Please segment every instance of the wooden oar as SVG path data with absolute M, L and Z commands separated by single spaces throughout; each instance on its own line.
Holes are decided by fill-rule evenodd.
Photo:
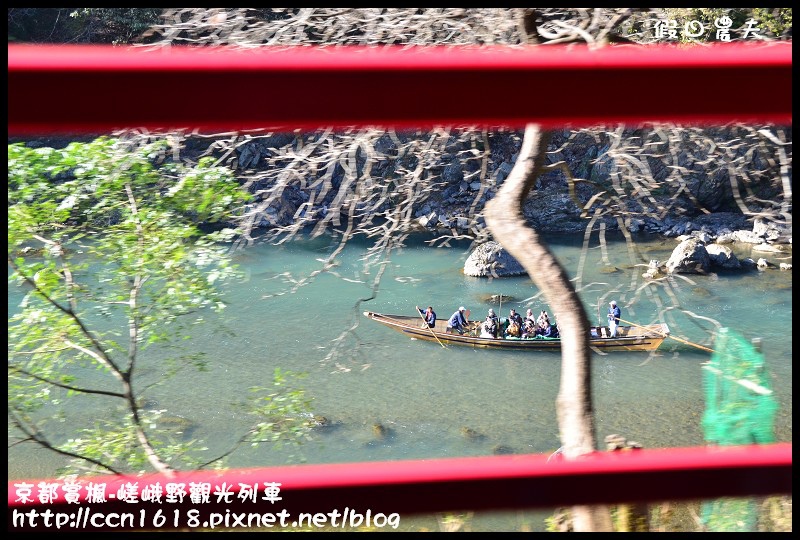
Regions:
M 634 326 L 648 330 L 657 332 L 667 337 L 691 346 L 713 353 L 715 352 L 714 350 L 701 345 L 690 342 L 670 335 L 644 326 L 639 325 L 630 321 L 619 318 L 620 321 L 628 324 Z
M 429 325 L 423 314 L 419 309 L 417 306 L 416 308 L 426 327 L 430 330 L 432 334 L 439 343 L 443 348 L 447 348 L 439 339 L 438 337 L 433 330 Z

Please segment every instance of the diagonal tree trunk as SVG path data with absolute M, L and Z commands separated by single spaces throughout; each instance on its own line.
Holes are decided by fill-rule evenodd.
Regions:
M 523 213 L 523 205 L 545 163 L 545 154 L 551 134 L 532 124 L 526 127 L 519 156 L 510 174 L 494 198 L 486 204 L 485 215 L 486 223 L 494 238 L 524 267 L 535 284 L 543 293 L 544 298 L 558 321 L 562 350 L 561 382 L 557 403 L 557 415 L 564 457 L 571 459 L 594 451 L 594 424 L 591 394 L 591 352 L 589 346 L 589 321 L 582 304 L 565 271 L 534 229 L 527 227 Z M 610 512 L 607 507 L 583 507 L 571 508 L 575 531 L 612 531 Z

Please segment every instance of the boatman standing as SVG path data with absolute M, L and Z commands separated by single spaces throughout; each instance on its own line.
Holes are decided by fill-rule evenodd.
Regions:
M 428 306 L 424 312 L 418 305 L 416 308 L 424 318 L 426 324 L 428 328 L 435 328 L 437 316 L 432 307 L 433 306 Z M 422 326 L 425 327 L 425 325 Z
M 454 333 L 463 334 L 466 326 L 467 322 L 465 314 L 466 309 L 464 306 L 460 306 L 456 313 L 455 311 L 448 321 L 446 329 L 447 333 Z
M 609 302 L 608 318 L 609 322 L 609 337 L 613 338 L 617 337 L 617 332 L 620 320 L 621 315 L 621 311 L 617 304 L 615 300 Z

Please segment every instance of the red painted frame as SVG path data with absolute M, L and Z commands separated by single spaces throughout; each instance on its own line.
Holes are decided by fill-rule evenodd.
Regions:
M 769 44 L 727 44 L 686 48 L 671 46 L 614 46 L 592 50 L 585 47 L 358 47 L 234 49 L 226 48 L 164 48 L 153 50 L 139 47 L 8 45 L 8 135 L 47 133 L 102 133 L 125 127 L 140 127 L 152 130 L 188 128 L 211 132 L 265 128 L 274 130 L 309 129 L 330 126 L 375 125 L 424 128 L 434 125 L 478 125 L 518 127 L 533 121 L 547 127 L 653 122 L 718 123 L 733 121 L 790 124 L 792 116 L 792 46 L 786 42 Z
M 37 529 L 18 515 L 32 510 L 74 513 L 82 506 L 95 513 L 138 512 L 144 507 L 151 516 L 159 509 L 171 516 L 176 508 L 184 517 L 189 509 L 198 511 L 202 522 L 213 512 L 277 512 L 284 509 L 296 517 L 302 512 L 314 513 L 348 509 L 361 513 L 408 514 L 472 510 L 500 510 L 555 507 L 582 504 L 699 500 L 723 496 L 753 496 L 792 493 L 792 444 L 783 443 L 770 445 L 676 448 L 594 453 L 573 461 L 549 460 L 547 455 L 523 455 L 306 465 L 213 471 L 180 472 L 172 476 L 157 474 L 140 477 L 99 476 L 83 478 L 81 483 L 106 483 L 106 493 L 114 493 L 127 482 L 137 482 L 138 494 L 145 485 L 159 482 L 163 488 L 169 482 L 187 484 L 209 482 L 212 487 L 211 501 L 205 504 L 129 503 L 116 500 L 95 504 L 68 504 L 62 492 L 51 502 L 21 504 L 17 495 L 18 480 L 8 482 L 8 522 L 10 531 L 17 513 L 16 531 Z M 262 500 L 226 504 L 215 502 L 214 487 L 226 482 L 238 493 L 240 484 L 279 482 L 281 501 L 277 504 Z M 101 530 L 79 525 L 67 530 Z M 28 480 L 34 491 L 41 480 Z

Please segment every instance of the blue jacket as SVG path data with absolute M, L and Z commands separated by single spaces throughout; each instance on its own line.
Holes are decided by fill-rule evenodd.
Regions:
M 557 330 L 554 326 L 550 325 L 549 324 L 546 328 L 542 329 L 541 335 L 544 337 L 555 338 L 559 337 L 558 331 Z
M 435 326 L 437 318 L 435 311 L 431 310 L 430 316 L 428 315 L 426 310 L 420 309 L 418 307 L 418 311 L 424 316 L 426 322 L 430 328 L 436 327 Z
M 609 322 L 613 316 L 614 319 L 616 324 L 619 324 L 619 320 L 621 316 L 621 311 L 619 307 L 617 306 L 613 306 L 615 307 L 609 307 L 608 313 L 609 317 Z
M 456 311 L 450 318 L 448 321 L 448 326 L 458 330 L 462 329 L 467 324 L 466 320 L 463 315 L 460 311 Z

